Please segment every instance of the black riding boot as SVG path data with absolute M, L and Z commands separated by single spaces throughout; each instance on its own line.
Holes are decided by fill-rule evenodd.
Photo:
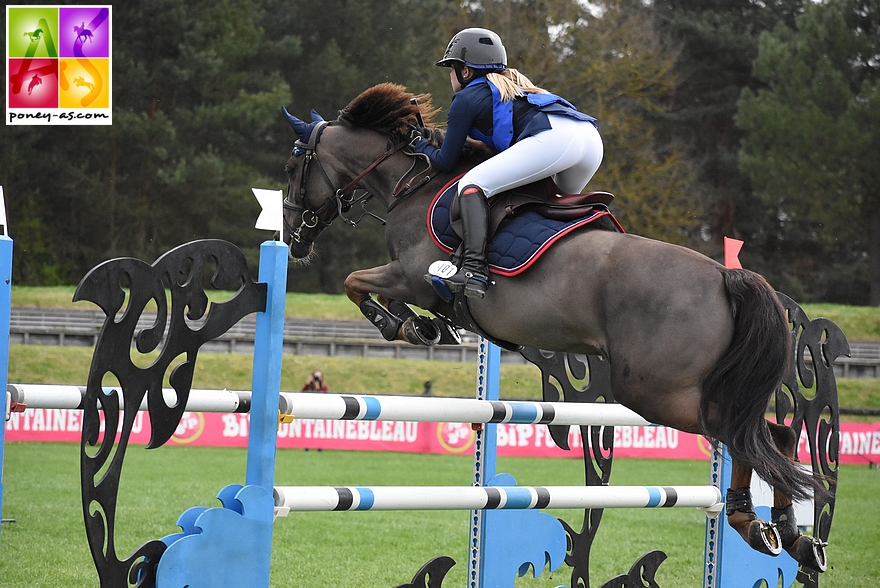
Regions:
M 489 286 L 489 274 L 486 254 L 489 210 L 487 200 L 482 189 L 476 186 L 467 186 L 460 195 L 460 202 L 463 239 L 461 264 L 457 274 L 445 280 L 451 292 L 460 292 L 463 288 L 465 296 L 473 298 L 483 298 Z

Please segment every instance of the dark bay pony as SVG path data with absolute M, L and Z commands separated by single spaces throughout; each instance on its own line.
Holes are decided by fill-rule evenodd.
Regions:
M 797 437 L 791 428 L 768 422 L 764 417 L 771 395 L 780 384 L 789 358 L 791 331 L 777 295 L 761 276 L 746 270 L 733 270 L 687 248 L 613 231 L 574 231 L 557 242 L 527 271 L 515 277 L 496 276 L 484 299 L 468 301 L 474 322 L 491 338 L 545 350 L 602 355 L 609 361 L 614 398 L 649 421 L 724 441 L 733 457 L 733 479 L 726 499 L 728 521 L 754 549 L 775 555 L 786 549 L 798 562 L 822 571 L 825 567 L 824 545 L 816 538 L 800 534 L 790 514 L 791 501 L 826 489 L 793 462 Z M 384 266 L 352 272 L 345 281 L 346 294 L 387 337 L 419 344 L 454 342 L 442 319 L 418 317 L 404 302 L 461 323 L 454 304 L 443 302 L 423 276 L 432 262 L 449 257 L 430 239 L 425 220 L 433 196 L 450 180 L 491 155 L 474 148 L 451 173 L 426 172 L 427 162 L 407 149 L 410 126 L 430 123 L 435 112 L 423 96 L 421 106 L 400 85 L 380 84 L 359 95 L 329 125 L 313 112 L 311 124 L 284 113 L 300 139 L 286 167 L 289 177 L 284 237 L 293 259 L 307 258 L 323 228 L 357 204 L 356 187 L 382 200 L 387 210 L 386 241 L 392 261 Z M 752 470 L 774 487 L 774 514 L 783 513 L 773 525 L 756 518 L 748 491 Z

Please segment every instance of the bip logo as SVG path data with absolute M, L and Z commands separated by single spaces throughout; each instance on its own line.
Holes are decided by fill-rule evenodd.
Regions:
M 6 6 L 7 38 L 6 78 L 8 83 L 6 95 L 6 124 L 96 124 L 105 125 L 112 124 L 111 97 L 111 6 Z

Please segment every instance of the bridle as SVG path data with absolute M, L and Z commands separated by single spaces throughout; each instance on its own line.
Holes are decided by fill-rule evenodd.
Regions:
M 360 195 L 356 195 L 356 188 L 360 182 L 384 161 L 403 148 L 407 144 L 403 143 L 393 145 L 345 186 L 337 189 L 324 169 L 316 151 L 322 133 L 331 123 L 327 121 L 320 121 L 315 125 L 307 141 L 297 140 L 292 155 L 304 157 L 298 190 L 300 205 L 291 199 L 291 188 L 288 184 L 288 193 L 282 204 L 284 209 L 300 214 L 301 223 L 295 228 L 284 219 L 285 226 L 296 243 L 303 242 L 302 230 L 313 229 L 319 225 L 323 228 L 330 226 L 333 220 L 338 216 L 351 226 L 355 226 L 366 216 L 370 216 L 385 224 L 385 220 L 365 208 L 373 195 L 366 191 Z M 334 192 L 334 199 L 326 201 L 316 209 L 309 201 L 306 187 L 313 162 L 316 163 L 326 183 Z M 363 212 L 355 221 L 344 215 L 356 204 L 360 204 Z M 335 209 L 326 221 L 323 217 L 335 203 Z
M 294 228 L 285 218 L 283 222 L 293 241 L 301 244 L 304 240 L 302 232 L 321 226 L 321 230 L 331 225 L 333 220 L 338 216 L 351 226 L 356 226 L 366 216 L 373 217 L 384 226 L 385 220 L 365 208 L 374 195 L 365 190 L 359 197 L 355 192 L 359 183 L 388 158 L 412 144 L 406 141 L 395 142 L 381 155 L 345 186 L 337 189 L 324 169 L 316 152 L 321 135 L 328 126 L 335 124 L 346 124 L 341 121 L 319 121 L 314 126 L 307 141 L 297 139 L 292 155 L 304 157 L 302 171 L 297 192 L 301 203 L 297 204 L 291 197 L 291 187 L 288 183 L 288 192 L 282 203 L 284 209 L 300 214 L 300 225 Z M 398 205 L 429 182 L 439 174 L 439 170 L 433 169 L 427 156 L 421 154 L 404 152 L 414 157 L 413 162 L 409 169 L 397 182 L 391 194 L 393 200 L 387 209 L 389 213 Z M 320 207 L 315 208 L 309 201 L 306 189 L 312 163 L 316 163 L 326 183 L 334 192 L 334 199 L 325 201 Z M 363 212 L 355 221 L 345 215 L 356 204 L 360 205 Z M 424 171 L 413 173 L 420 158 L 427 164 Z M 335 204 L 335 209 L 326 221 L 322 216 Z M 420 113 L 418 116 L 420 125 L 424 126 Z

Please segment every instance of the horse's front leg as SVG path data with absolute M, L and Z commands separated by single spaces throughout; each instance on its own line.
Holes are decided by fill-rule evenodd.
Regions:
M 347 296 L 358 306 L 366 318 L 378 328 L 386 340 L 401 340 L 417 345 L 434 345 L 440 343 L 461 342 L 455 330 L 442 321 L 418 315 L 401 300 L 412 299 L 413 295 L 406 287 L 406 278 L 398 261 L 393 261 L 383 266 L 354 272 L 347 277 L 344 284 Z M 376 294 L 380 302 L 373 299 L 370 294 Z M 449 341 L 450 337 L 454 337 L 458 341 Z

